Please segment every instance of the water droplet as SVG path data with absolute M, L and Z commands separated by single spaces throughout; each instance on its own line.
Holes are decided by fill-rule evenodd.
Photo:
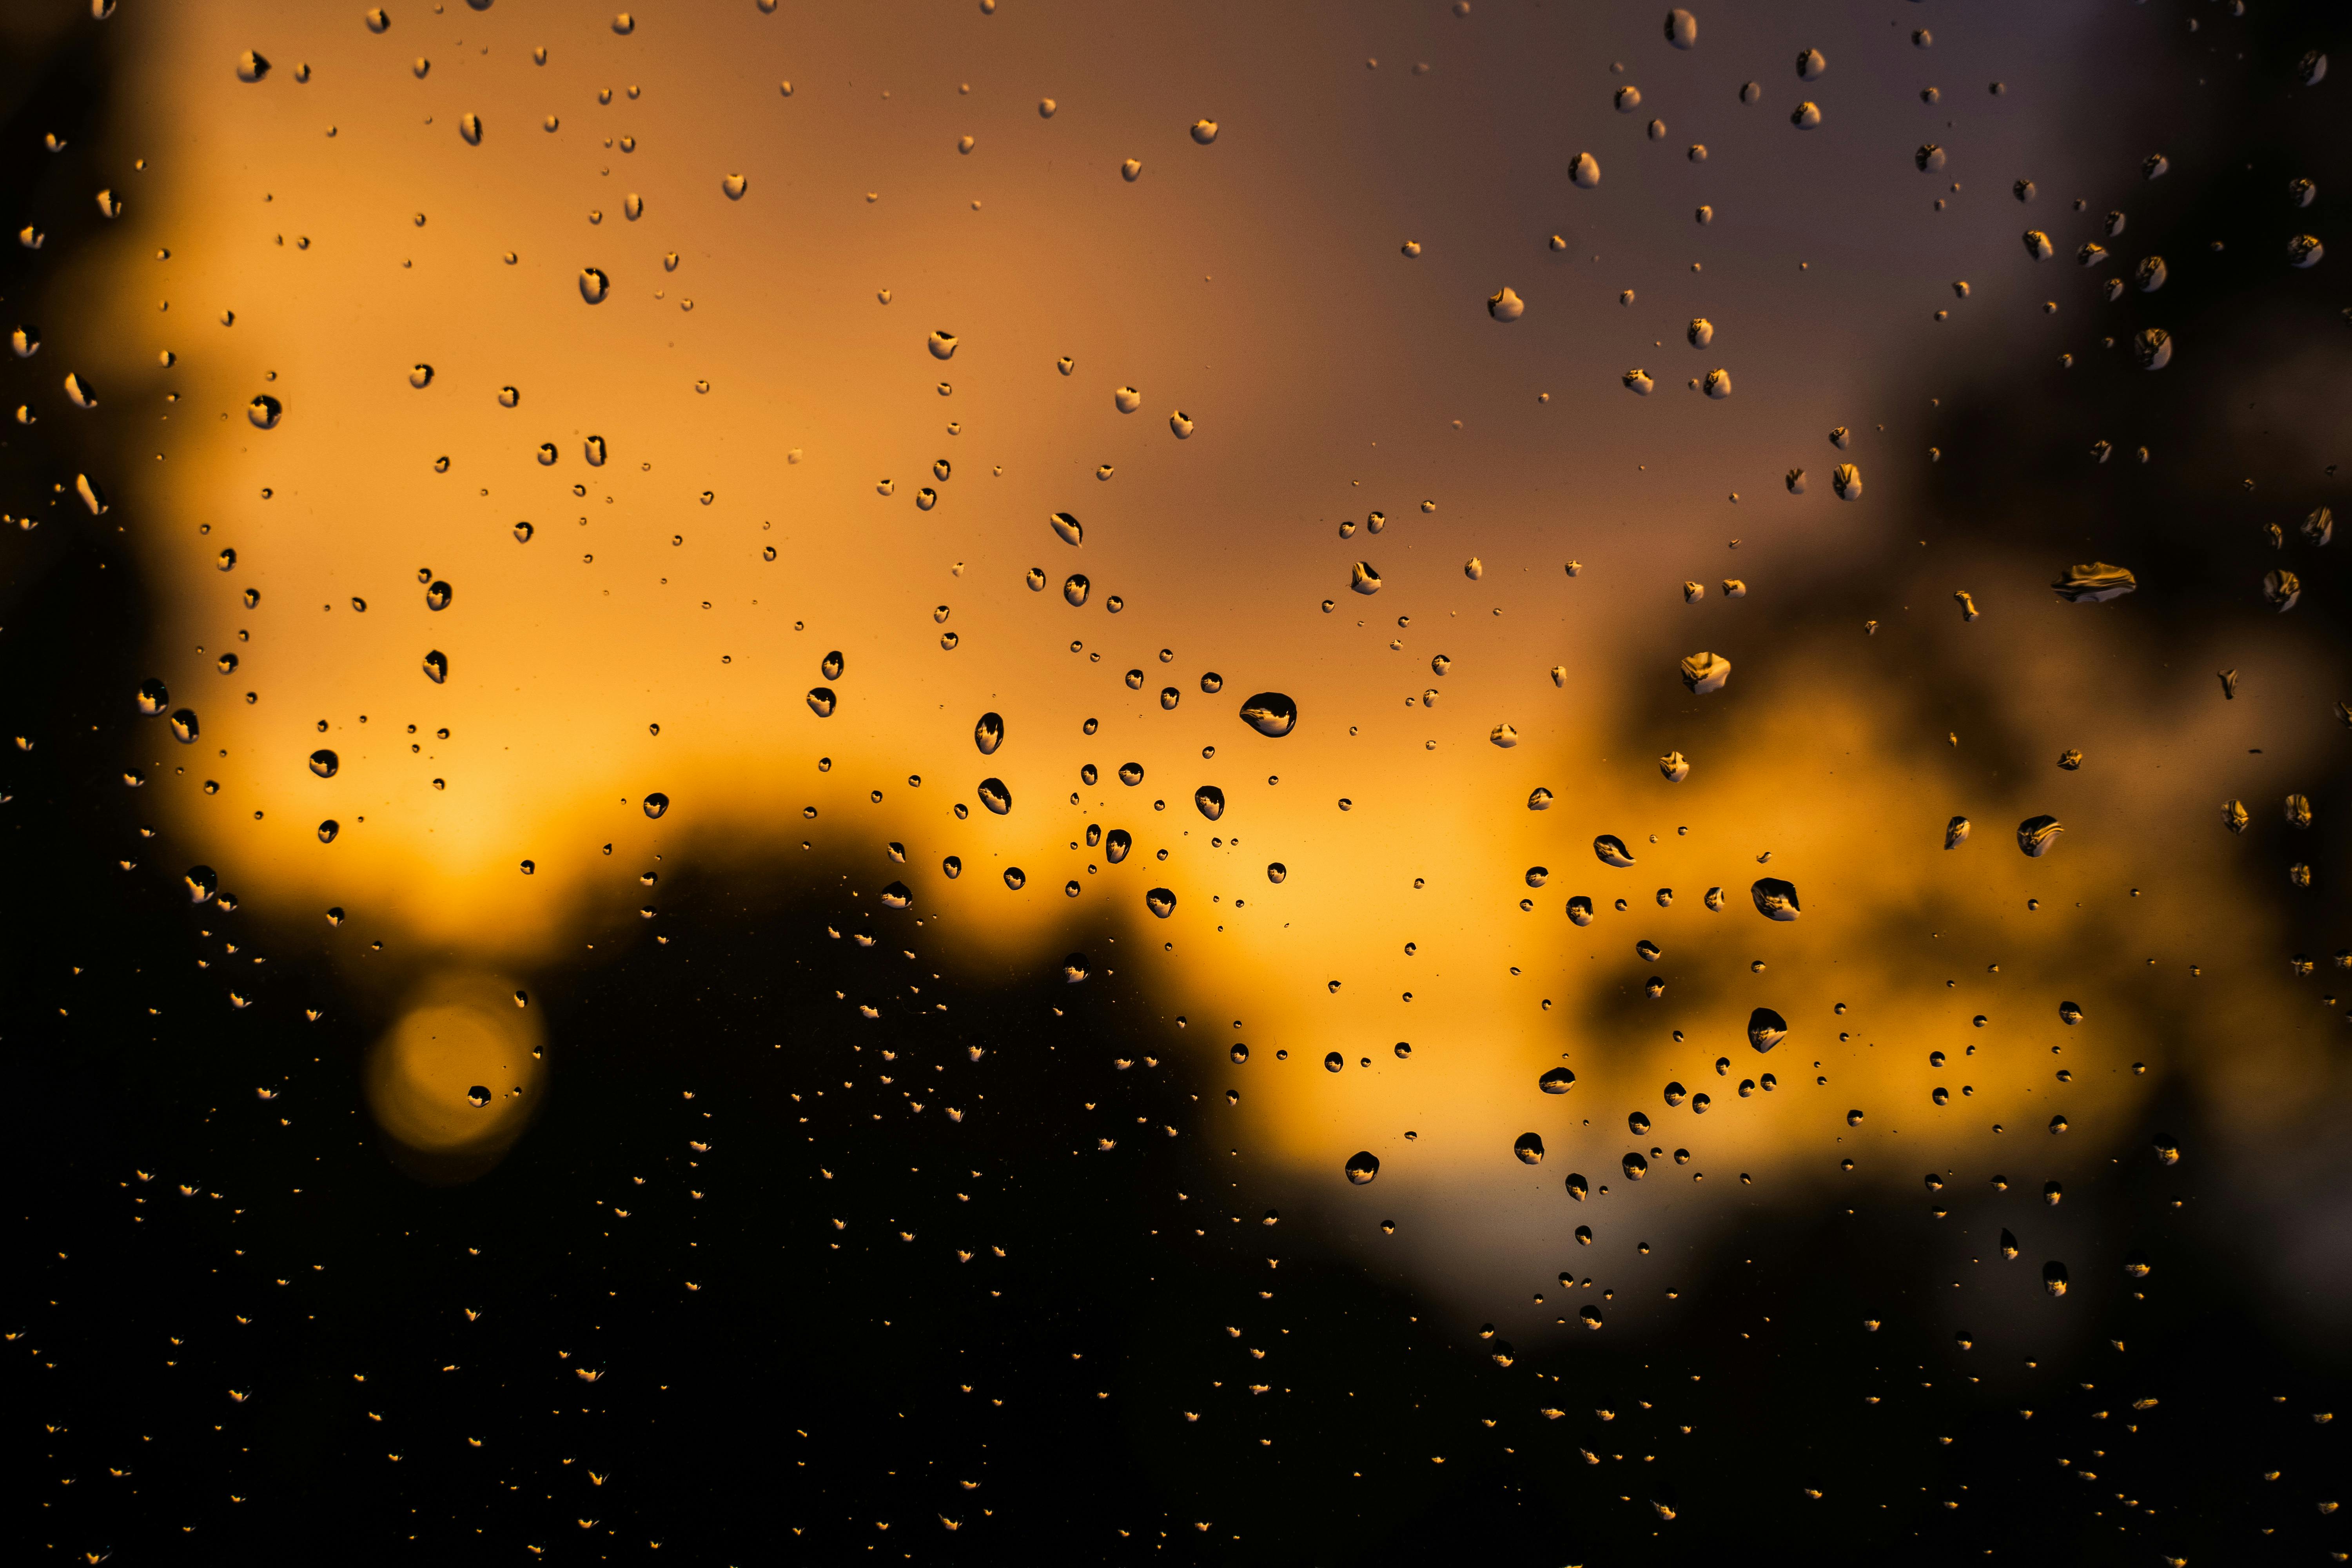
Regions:
M 1122 764 L 1118 770 L 1118 776 L 1122 784 L 1129 787 L 1139 785 L 1145 775 L 1145 771 L 1139 763 L 1129 762 Z
M 1648 396 L 1654 388 L 1654 380 L 1643 369 L 1637 367 L 1624 372 L 1621 379 L 1625 386 L 1638 395 Z
M 810 689 L 806 698 L 807 704 L 814 714 L 821 719 L 832 717 L 838 702 L 835 694 L 830 688 L 820 686 Z
M 1915 152 L 1915 162 L 1920 172 L 1939 172 L 1947 166 L 1947 155 L 1939 145 L 1931 142 L 1923 144 Z
M 723 177 L 722 189 L 730 200 L 740 200 L 744 195 L 748 187 L 747 177 L 740 174 L 730 174 Z
M 164 682 L 158 679 L 152 678 L 142 682 L 135 696 L 138 710 L 144 716 L 158 716 L 165 710 L 169 702 L 168 691 Z
M 1821 50 L 1809 48 L 1798 56 L 1795 68 L 1800 79 L 1810 81 L 1817 79 L 1825 73 L 1827 62 Z
M 1681 679 L 1687 689 L 1695 694 L 1708 694 L 1722 690 L 1732 669 L 1727 658 L 1703 651 L 1685 658 L 1680 664 Z
M 1350 1183 L 1359 1186 L 1368 1184 L 1374 1180 L 1380 1171 L 1380 1160 L 1369 1151 L 1360 1151 L 1348 1158 L 1344 1166 L 1345 1174 Z
M 610 279 L 602 269 L 593 267 L 583 268 L 579 277 L 579 287 L 583 299 L 592 305 L 600 303 L 606 298 L 610 289 Z M 412 378 L 414 384 L 424 385 L 424 382 L 416 382 Z M 430 372 L 426 369 L 428 379 Z
M 1524 312 L 1524 301 L 1509 287 L 1503 287 L 1487 300 L 1487 308 L 1491 317 L 1499 321 L 1509 322 L 1520 319 Z
M 1728 370 L 1719 368 L 1709 371 L 1704 380 L 1703 388 L 1706 395 L 1712 399 L 1719 400 L 1727 398 L 1732 395 L 1732 384 Z
M 1125 829 L 1112 829 L 1103 841 L 1107 862 L 1114 865 L 1121 863 L 1132 850 L 1132 837 Z
M 1687 50 L 1695 47 L 1698 32 L 1698 22 L 1688 10 L 1678 7 L 1671 10 L 1664 21 L 1664 37 L 1675 48 Z
M 446 682 L 448 667 L 447 656 L 438 650 L 433 650 L 425 655 L 422 663 L 423 671 L 435 685 Z
M 1570 168 L 1570 178 L 1580 188 L 1590 189 L 1596 187 L 1601 177 L 1601 167 L 1596 158 L 1588 152 L 1579 153 Z
M 2132 340 L 2132 350 L 2136 363 L 2144 370 L 2159 370 L 2168 365 L 2172 355 L 2172 338 L 2165 329 L 2150 327 L 2136 333 Z
M 1601 834 L 1593 839 L 1593 850 L 1597 858 L 1605 865 L 1620 868 L 1629 868 L 1636 863 L 1622 838 L 1612 834 Z
M 1523 1132 L 1515 1142 L 1512 1152 L 1522 1163 L 1531 1165 L 1538 1163 L 1544 1159 L 1545 1150 L 1541 1137 L 1536 1132 Z
M 1694 348 L 1704 349 L 1711 344 L 1715 331 L 1711 322 L 1704 318 L 1694 318 L 1686 328 L 1686 338 Z
M 1286 694 L 1267 690 L 1252 696 L 1241 706 L 1240 718 L 1263 736 L 1279 738 L 1288 735 L 1296 726 L 1297 716 L 1297 704 Z
M 2073 565 L 2052 587 L 2060 596 L 2072 603 L 2105 602 L 2135 591 L 2137 586 L 2136 576 L 2129 569 L 2095 562 Z
M 612 24 L 612 29 L 616 35 L 627 36 L 634 32 L 635 23 L 633 16 L 627 12 L 623 12 L 616 15 Z
M 419 363 L 413 367 L 407 378 L 413 388 L 423 389 L 428 386 L 434 376 L 434 368 L 428 363 Z
M 336 752 L 327 749 L 320 749 L 310 754 L 309 766 L 313 773 L 321 779 L 333 777 L 339 770 L 340 761 Z
M 2052 1297 L 2062 1297 L 2066 1294 L 2069 1282 L 2067 1268 L 2063 1262 L 2053 1260 L 2045 1263 L 2042 1271 L 2042 1279 L 2046 1290 Z
M 169 721 L 175 739 L 182 743 L 193 743 L 198 737 L 200 731 L 197 715 L 193 710 L 184 708 L 172 712 Z
M 1621 1168 L 1628 1180 L 1641 1180 L 1647 1174 L 1648 1166 L 1646 1159 L 1638 1152 L 1628 1152 L 1621 1162 Z
M 1225 810 L 1225 800 L 1221 789 L 1213 785 L 1203 785 L 1196 790 L 1194 797 L 1196 807 L 1204 817 L 1212 821 L 1218 820 Z
M 274 429 L 282 416 L 282 405 L 276 397 L 267 395 L 260 395 L 254 397 L 248 405 L 248 420 L 257 427 L 264 430 Z
M 1542 1092 L 1554 1095 L 1566 1094 L 1576 1081 L 1576 1076 L 1572 1070 L 1563 1067 L 1554 1067 L 1539 1076 L 1538 1086 Z
M 1012 798 L 1007 787 L 1000 778 L 990 777 L 982 780 L 977 787 L 977 793 L 983 805 L 992 814 L 1001 816 L 1008 814 L 1012 808 Z
M 1677 751 L 1669 752 L 1657 759 L 1662 775 L 1670 782 L 1678 783 L 1685 782 L 1690 774 L 1690 764 L 1681 752 Z
M 1534 811 L 1541 811 L 1549 809 L 1554 799 L 1553 794 L 1547 788 L 1538 785 L 1531 793 L 1528 800 L 1528 809 Z
M 1594 915 L 1592 900 L 1589 896 L 1578 895 L 1569 900 L 1566 908 L 1567 914 L 1572 923 L 1580 927 L 1589 926 L 1592 921 Z
M 1763 878 L 1752 883 L 1751 895 L 1759 912 L 1772 921 L 1784 922 L 1796 921 L 1801 912 L 1797 890 L 1792 883 L 1780 879 Z
M 1823 117 L 1818 105 L 1810 100 L 1800 104 L 1790 116 L 1792 125 L 1801 130 L 1818 129 Z
M 1016 891 L 1021 890 L 1025 885 L 1025 874 L 1019 867 L 1008 867 L 1003 874 L 1003 880 L 1009 889 Z
M 200 904 L 206 902 L 214 897 L 217 885 L 216 873 L 208 866 L 198 865 L 188 869 L 184 878 L 184 883 L 191 902 Z
M 1181 409 L 1171 414 L 1170 422 L 1171 430 L 1178 439 L 1187 439 L 1194 431 L 1194 421 Z
M 1003 718 L 993 710 L 982 714 L 975 724 L 974 740 L 976 747 L 982 755 L 992 755 L 1003 743 L 1004 731 Z
M 1122 163 L 1120 172 L 1124 180 L 1131 183 L 1139 178 L 1142 169 L 1142 165 L 1139 161 L 1130 158 Z
M 1266 868 L 1267 879 L 1270 883 L 1279 885 L 1286 879 L 1286 868 L 1282 862 L 1270 862 Z
M 1377 572 L 1369 562 L 1360 561 L 1352 567 L 1350 586 L 1355 593 L 1367 595 L 1378 593 L 1381 585 L 1381 581 Z
M 1090 583 L 1085 575 L 1074 574 L 1066 580 L 1062 592 L 1066 603 L 1074 607 L 1082 606 L 1086 602 L 1090 590 Z
M 459 116 L 458 126 L 462 139 L 469 145 L 479 145 L 482 139 L 482 125 L 478 114 L 467 112 Z
M 236 68 L 238 80 L 248 84 L 260 82 L 271 68 L 270 62 L 256 51 L 247 50 L 239 58 Z
M 1154 916 L 1164 919 L 1171 915 L 1177 904 L 1176 895 L 1170 889 L 1163 888 L 1155 888 L 1146 891 L 1145 900 L 1148 908 Z
M 2026 819 L 2020 824 L 2017 832 L 2017 840 L 2021 851 L 2030 858 L 2039 858 L 2046 855 L 2064 830 L 2055 816 L 2044 815 Z

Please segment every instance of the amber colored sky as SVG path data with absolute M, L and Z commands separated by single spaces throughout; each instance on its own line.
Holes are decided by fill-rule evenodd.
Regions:
M 346 4 L 123 10 L 144 64 L 119 184 L 131 205 L 41 363 L 91 377 L 115 452 L 111 510 L 163 601 L 154 668 L 204 722 L 198 747 L 152 740 L 152 811 L 268 921 L 346 905 L 436 965 L 543 986 L 583 938 L 637 939 L 638 862 L 913 886 L 939 960 L 977 975 L 1051 963 L 1107 908 L 1187 1051 L 1251 1044 L 1236 1132 L 1298 1173 L 1298 1208 L 1395 1268 L 1373 1219 L 1402 1218 L 1404 1268 L 1475 1299 L 1563 1268 L 1562 1174 L 1616 1177 L 1632 1109 L 1747 1203 L 1817 1204 L 1833 1182 L 1914 1193 L 1925 1169 L 2044 1180 L 2139 1141 L 2137 1108 L 2181 1071 L 2226 1121 L 2310 1070 L 2316 1039 L 2257 987 L 2201 988 L 2186 966 L 2252 963 L 2287 940 L 2240 889 L 2214 805 L 2240 791 L 2268 821 L 2297 743 L 2273 740 L 2259 781 L 2212 776 L 2254 710 L 2137 658 L 2118 605 L 2057 605 L 2042 587 L 2070 545 L 2012 560 L 1935 531 L 1922 489 L 1944 395 L 2090 346 L 2088 279 L 2032 268 L 2008 183 L 2030 170 L 2045 194 L 2026 215 L 2071 251 L 2140 153 L 2128 130 L 2084 134 L 2069 92 L 2102 40 L 2055 6 L 1896 18 L 1883 5 L 1704 11 L 1698 48 L 1668 48 L 1651 6 L 1164 7 L 727 5 L 556 13 L 401 5 L 380 37 Z M 1735 1215 L 1667 1157 L 1601 1237 L 1675 1251 Z M 1930 721 L 1912 672 L 1961 662 L 2002 700 L 1976 734 Z M 1297 732 L 1267 741 L 1236 721 L 1241 698 L 1272 688 L 1298 700 Z M 1807 911 L 1775 926 L 1747 898 L 1766 853 Z M 2258 1039 L 2220 1068 L 2177 1047 L 2221 1016 Z M 1724 693 L 1685 697 L 1675 661 L 1703 648 L 1735 663 Z M 2049 811 L 2069 830 L 2047 859 L 2016 853 L 2016 821 Z M 1068 847 L 1089 821 L 1137 834 L 1126 866 Z M 2282 647 L 2263 702 L 2326 700 Z M 1769 1059 L 1741 1036 L 1759 1004 L 1798 1026 Z M 828 649 L 846 656 L 831 719 L 803 701 Z M 1659 1100 L 1669 1079 L 1715 1097 L 1703 1123 Z M 1884 583 L 1874 637 L 1843 607 L 1867 578 Z M 1356 1148 L 1384 1162 L 1370 1189 L 1339 1180 Z M 995 710 L 1009 740 L 983 761 L 971 726 Z M 1591 858 L 1597 832 L 1634 846 L 1632 871 Z M 1683 384 L 1722 366 L 1736 392 L 1718 403 Z M 1011 816 L 978 809 L 982 776 L 1008 783 Z M 1832 499 L 1835 462 L 1861 466 L 1863 499 Z M 1231 804 L 1213 826 L 1189 803 L 1213 782 Z M 1580 1081 L 1555 1100 L 1533 1080 L 1564 1059 Z M 1484 304 L 1507 284 L 1528 309 L 1506 326 Z M 1591 192 L 1565 177 L 1581 150 L 1604 169 Z M 1552 1151 L 1533 1169 L 1509 1154 L 1527 1130 Z M 245 412 L 266 391 L 286 412 L 265 432 Z M 1601 900 L 1588 930 L 1560 913 L 1574 893 Z M 1082 549 L 1053 536 L 1055 510 L 1084 520 Z M 1744 1100 L 1734 1086 L 1768 1067 L 1782 1087 Z M 1143 910 L 1150 885 L 1180 896 L 1165 924 Z M 420 571 L 457 596 L 427 610 Z

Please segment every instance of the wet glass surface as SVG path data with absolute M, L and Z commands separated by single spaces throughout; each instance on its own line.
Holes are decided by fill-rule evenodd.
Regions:
M 5 11 L 0 491 L 1 818 L 18 872 L 4 1017 L 14 1095 L 4 1342 L 13 1559 L 1407 1563 L 1411 1561 L 2339 1562 L 2348 1244 L 2350 626 L 2335 597 L 2352 300 L 2339 287 L 2343 15 L 2317 5 L 1410 5 L 1119 8 L 998 0 L 827 9 L 779 0 L 621 13 L 504 0 L 399 5 L 75 3 Z

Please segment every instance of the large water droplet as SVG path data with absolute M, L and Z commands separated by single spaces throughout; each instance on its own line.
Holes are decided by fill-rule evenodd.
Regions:
M 1538 1087 L 1544 1093 L 1556 1095 L 1567 1093 L 1576 1081 L 1576 1076 L 1572 1070 L 1563 1067 L 1555 1067 L 1539 1075 Z
M 1130 853 L 1132 846 L 1132 836 L 1124 829 L 1113 829 L 1106 836 L 1104 846 L 1106 861 L 1114 865 L 1121 863 Z
M 1212 821 L 1220 819 L 1225 809 L 1225 800 L 1221 789 L 1213 785 L 1202 785 L 1196 790 L 1194 797 L 1196 807 L 1204 817 Z
M 1685 658 L 1681 662 L 1680 670 L 1683 684 L 1695 694 L 1709 694 L 1722 689 L 1728 679 L 1732 665 L 1727 658 L 1703 651 Z
M 183 879 L 191 902 L 201 904 L 214 897 L 217 885 L 217 875 L 209 866 L 198 865 L 189 868 Z
M 1622 838 L 1613 834 L 1603 834 L 1594 837 L 1593 847 L 1595 855 L 1603 864 L 1621 868 L 1630 868 L 1636 863 Z
M 436 684 L 445 683 L 447 676 L 448 661 L 446 654 L 438 650 L 431 650 L 425 655 L 422 663 L 424 673 Z
M 2020 824 L 2017 832 L 2017 840 L 2021 851 L 2030 858 L 2039 858 L 2046 855 L 2064 831 L 2062 824 L 2053 816 L 2043 815 L 2026 819 Z
M 271 68 L 270 61 L 256 51 L 247 50 L 239 58 L 236 68 L 237 79 L 249 84 L 260 82 Z
M 1082 606 L 1087 601 L 1090 589 L 1089 580 L 1083 574 L 1075 574 L 1066 578 L 1063 587 L 1063 595 L 1067 604 L 1074 607 Z
M 165 711 L 169 705 L 169 693 L 164 682 L 159 679 L 151 678 L 142 682 L 136 693 L 137 710 L 145 716 L 157 716 Z
M 1297 721 L 1297 704 L 1286 694 L 1266 690 L 1252 696 L 1241 707 L 1240 717 L 1262 736 L 1280 738 L 1290 734 Z
M 327 749 L 320 749 L 313 752 L 309 758 L 309 766 L 314 774 L 323 779 L 334 776 L 339 770 L 340 761 L 336 752 Z
M 1172 890 L 1163 888 L 1155 888 L 1146 891 L 1145 900 L 1148 908 L 1154 916 L 1164 919 L 1171 915 L 1178 900 Z
M 2136 591 L 2137 584 L 2135 575 L 2129 569 L 2101 563 L 2074 564 L 2052 587 L 2059 595 L 2072 603 L 2105 602 Z
M 1796 921 L 1801 914 L 1796 887 L 1787 880 L 1763 877 L 1751 885 L 1751 896 L 1759 912 L 1772 921 L 1784 922 Z
M 1003 718 L 995 712 L 991 711 L 982 714 L 975 724 L 974 740 L 977 748 L 982 755 L 992 755 L 1003 743 L 1004 730 Z
M 1789 1026 L 1784 1017 L 1773 1009 L 1759 1006 L 1752 1010 L 1747 1027 L 1748 1037 L 1754 1049 L 1760 1053 L 1769 1052 L 1788 1036 Z
M 1346 1159 L 1344 1169 L 1348 1180 L 1358 1186 L 1368 1184 L 1375 1179 L 1380 1170 L 1380 1160 L 1369 1151 L 1360 1151 Z
M 582 268 L 578 280 L 580 291 L 583 300 L 592 305 L 601 303 L 607 296 L 611 286 L 608 275 L 593 266 Z
M 1012 807 L 1012 799 L 1009 790 L 1001 779 L 990 777 L 982 780 L 977 787 L 977 792 L 984 806 L 992 814 L 1001 816 L 1009 813 Z
M 1073 546 L 1082 546 L 1084 538 L 1083 524 L 1073 515 L 1063 510 L 1051 513 L 1050 523 L 1056 535 L 1065 542 Z
M 832 717 L 837 704 L 836 695 L 830 688 L 820 686 L 810 689 L 807 694 L 806 700 L 811 710 L 821 719 Z
M 1517 1159 L 1524 1163 L 1531 1165 L 1540 1163 L 1544 1157 L 1545 1150 L 1542 1139 L 1537 1132 L 1523 1132 L 1515 1142 L 1513 1151 Z
M 182 743 L 193 743 L 198 737 L 200 731 L 197 715 L 193 710 L 184 708 L 172 712 L 169 721 L 175 739 Z

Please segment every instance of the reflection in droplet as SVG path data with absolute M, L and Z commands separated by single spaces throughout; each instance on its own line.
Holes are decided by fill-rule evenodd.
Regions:
M 275 429 L 282 416 L 282 405 L 276 397 L 267 395 L 258 395 L 250 400 L 247 409 L 249 422 L 257 428 L 265 430 Z
M 1762 878 L 1752 883 L 1751 896 L 1759 913 L 1773 921 L 1784 922 L 1797 920 L 1801 913 L 1797 890 L 1792 883 L 1780 879 Z
M 579 289 L 584 301 L 593 305 L 603 302 L 609 293 L 611 285 L 609 276 L 599 268 L 586 267 L 582 269 L 578 281 Z
M 1532 1165 L 1541 1162 L 1545 1154 L 1544 1143 L 1539 1134 L 1531 1131 L 1522 1133 L 1515 1142 L 1512 1152 L 1522 1163 Z
M 1012 798 L 1007 787 L 1001 779 L 990 777 L 982 780 L 977 787 L 977 793 L 983 805 L 992 814 L 1001 816 L 1009 813 L 1012 805 Z
M 982 714 L 974 726 L 974 742 L 982 755 L 992 755 L 1003 742 L 1004 731 L 1003 721 L 999 714 L 992 711 Z
M 1579 895 L 1568 900 L 1566 912 L 1572 923 L 1580 927 L 1591 925 L 1594 917 L 1592 900 L 1589 896 Z
M 1786 1019 L 1775 1010 L 1760 1006 L 1752 1010 L 1747 1027 L 1748 1037 L 1754 1049 L 1760 1053 L 1769 1052 L 1787 1037 L 1789 1028 Z
M 1524 313 L 1525 303 L 1509 287 L 1503 287 L 1487 300 L 1487 308 L 1492 318 L 1502 322 L 1517 321 Z
M 309 764 L 311 772 L 320 778 L 330 778 L 335 775 L 339 769 L 339 757 L 332 750 L 320 749 L 310 754 Z
M 1578 153 L 1570 169 L 1570 177 L 1579 188 L 1591 189 L 1598 185 L 1601 179 L 1601 167 L 1591 153 L 1586 152 Z
M 173 712 L 170 717 L 170 724 L 175 739 L 182 743 L 194 743 L 200 732 L 197 716 L 193 710 L 183 708 Z
M 157 716 L 165 711 L 169 705 L 168 689 L 161 679 L 150 678 L 140 684 L 136 693 L 136 702 L 139 712 L 147 716 Z
M 1202 816 L 1212 821 L 1220 819 L 1225 810 L 1225 800 L 1221 789 L 1213 785 L 1202 785 L 1196 790 L 1194 797 L 1196 806 Z
M 1155 917 L 1165 919 L 1171 915 L 1177 904 L 1176 895 L 1171 890 L 1165 888 L 1155 888 L 1146 891 L 1145 900 L 1147 907 Z
M 1369 1184 L 1376 1178 L 1380 1169 L 1380 1160 L 1368 1151 L 1360 1151 L 1346 1159 L 1344 1169 L 1348 1181 L 1359 1186 Z
M 2028 818 L 2021 823 L 2017 831 L 2017 840 L 2021 851 L 2030 858 L 2041 858 L 2048 853 L 2063 831 L 2063 827 L 2054 816 L 2045 815 Z
M 1264 691 L 1252 696 L 1241 706 L 1240 718 L 1264 737 L 1281 738 L 1291 733 L 1297 721 L 1297 706 L 1287 695 L 1274 691 Z
M 1528 810 L 1535 811 L 1541 811 L 1549 809 L 1554 799 L 1552 792 L 1543 786 L 1538 786 L 1530 793 L 1527 804 Z
M 1966 816 L 1955 816 L 1948 821 L 1945 834 L 1944 845 L 1948 850 L 1956 847 L 1968 839 L 1972 826 Z
M 1358 561 L 1352 568 L 1350 586 L 1355 593 L 1367 595 L 1378 593 L 1381 585 L 1381 581 L 1377 572 L 1369 562 Z
M 657 819 L 667 813 L 670 803 L 666 794 L 659 792 L 651 792 L 643 798 L 642 807 L 645 814 L 649 819 Z
M 830 688 L 820 686 L 810 689 L 805 699 L 813 712 L 821 719 L 831 717 L 835 710 L 837 702 L 836 695 Z
M 1074 607 L 1083 606 L 1090 591 L 1090 583 L 1085 575 L 1074 574 L 1066 579 L 1063 586 L 1063 595 L 1068 605 Z
M 423 671 L 436 685 L 445 683 L 447 678 L 448 663 L 446 655 L 438 650 L 431 650 L 425 655 L 422 663 Z
M 1104 842 L 1105 857 L 1108 862 L 1114 865 L 1121 863 L 1129 854 L 1132 845 L 1131 836 L 1125 829 L 1112 829 L 1107 836 Z
M 1612 834 L 1601 834 L 1593 840 L 1593 848 L 1596 856 L 1603 864 L 1621 868 L 1630 868 L 1636 863 L 1622 838 Z
M 1049 521 L 1055 533 L 1066 543 L 1075 546 L 1083 545 L 1084 532 L 1082 523 L 1072 514 L 1063 511 L 1052 513 Z

